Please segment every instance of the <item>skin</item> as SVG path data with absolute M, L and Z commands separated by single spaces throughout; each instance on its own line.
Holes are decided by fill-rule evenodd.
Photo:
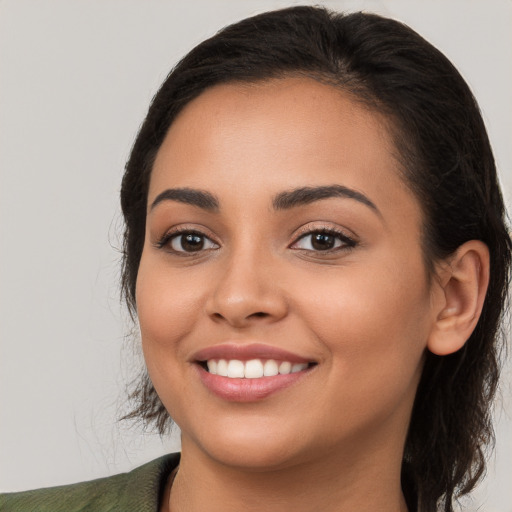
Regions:
M 156 159 L 149 188 L 146 236 L 137 282 L 137 306 L 145 358 L 154 387 L 182 433 L 182 463 L 162 509 L 175 512 L 260 510 L 273 511 L 407 511 L 400 487 L 400 470 L 405 438 L 425 352 L 430 343 L 438 343 L 441 351 L 454 351 L 460 337 L 449 346 L 441 343 L 439 332 L 453 332 L 454 314 L 482 302 L 459 299 L 466 288 L 453 278 L 456 263 L 437 279 L 428 279 L 421 248 L 422 213 L 418 201 L 400 179 L 392 142 L 383 119 L 354 101 L 348 94 L 310 79 L 288 78 L 250 85 L 232 84 L 213 87 L 186 106 L 170 129 Z M 193 355 L 198 350 L 227 341 L 243 344 L 259 342 L 285 349 L 317 363 L 299 382 L 264 399 L 246 403 L 230 402 L 213 395 L 200 381 Z M 297 187 L 328 186 L 337 184 L 364 194 L 377 208 L 352 198 L 333 197 L 278 211 L 271 206 L 276 195 Z M 173 200 L 162 200 L 152 209 L 152 202 L 166 189 L 187 187 L 209 192 L 219 200 L 218 212 Z M 205 233 L 206 249 L 190 253 L 174 253 L 181 239 L 159 246 L 160 239 L 177 227 Z M 305 230 L 336 229 L 355 241 L 331 251 L 314 251 Z M 480 285 L 486 281 L 476 270 L 485 251 L 471 246 L 461 257 Z

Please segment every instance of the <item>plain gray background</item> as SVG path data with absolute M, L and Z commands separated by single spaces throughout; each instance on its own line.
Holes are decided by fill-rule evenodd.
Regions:
M 193 46 L 227 24 L 257 12 L 305 2 L 254 0 L 0 0 L 0 408 L 0 490 L 19 490 L 83 480 L 127 470 L 158 455 L 179 448 L 178 436 L 161 441 L 157 435 L 142 432 L 141 428 L 115 422 L 123 408 L 126 383 L 135 378 L 141 363 L 137 340 L 127 336 L 130 324 L 119 300 L 118 284 L 121 223 L 118 205 L 119 184 L 129 149 L 153 94 L 174 63 Z M 369 10 L 403 20 L 447 54 L 467 79 L 481 105 L 499 167 L 508 205 L 512 197 L 512 2 L 508 0 L 426 0 L 332 1 L 322 3 L 337 10 Z M 491 458 L 488 476 L 465 511 L 512 512 L 512 381 L 510 365 L 505 373 L 496 415 L 498 436 L 496 457 Z

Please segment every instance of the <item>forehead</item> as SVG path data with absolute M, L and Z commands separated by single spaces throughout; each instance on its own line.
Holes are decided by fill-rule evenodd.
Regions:
M 207 188 L 220 195 L 228 194 L 234 190 L 288 189 L 292 186 L 340 184 L 363 191 L 368 195 L 381 195 L 385 188 L 388 195 L 380 200 L 397 206 L 397 193 L 409 195 L 409 201 L 416 202 L 400 177 L 399 166 L 387 121 L 382 115 L 367 108 L 347 92 L 308 78 L 283 78 L 253 84 L 239 83 L 224 84 L 210 88 L 186 106 L 171 126 L 155 160 L 148 199 L 149 203 L 164 187 L 182 187 Z

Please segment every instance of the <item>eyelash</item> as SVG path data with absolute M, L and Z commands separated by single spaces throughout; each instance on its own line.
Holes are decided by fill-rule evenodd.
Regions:
M 296 239 L 289 247 L 295 250 L 301 250 L 307 252 L 314 252 L 320 254 L 331 254 L 340 251 L 344 251 L 352 249 L 358 245 L 358 242 L 340 230 L 331 227 L 313 228 L 305 227 Z M 209 236 L 198 230 L 187 228 L 177 228 L 164 234 L 154 245 L 159 249 L 168 248 L 169 252 L 179 255 L 192 255 L 200 253 L 206 250 L 211 250 L 214 248 L 204 249 L 202 248 L 197 251 L 179 251 L 168 247 L 172 241 L 177 238 L 184 235 L 195 235 L 203 239 L 208 240 L 213 244 L 218 245 Z M 292 247 L 308 237 L 319 234 L 322 235 L 332 236 L 342 242 L 340 246 L 322 250 L 296 248 Z
M 291 248 L 299 242 L 314 235 L 323 235 L 332 236 L 342 242 L 340 246 L 322 250 L 317 250 L 296 248 L 295 250 L 302 250 L 308 252 L 314 252 L 320 254 L 331 254 L 340 251 L 346 251 L 355 248 L 358 244 L 358 242 L 344 232 L 332 227 L 312 228 L 307 226 L 303 228 L 302 232 L 289 248 Z
M 155 244 L 156 248 L 163 249 L 168 247 L 169 252 L 179 255 L 191 255 L 199 253 L 204 251 L 204 249 L 197 251 L 178 251 L 170 247 L 170 244 L 174 239 L 184 235 L 194 235 L 204 239 L 208 240 L 214 244 L 218 245 L 208 236 L 201 231 L 189 228 L 177 228 L 173 230 L 164 234 Z

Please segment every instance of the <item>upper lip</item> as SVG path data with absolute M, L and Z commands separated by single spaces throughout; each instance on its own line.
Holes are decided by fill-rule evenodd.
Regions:
M 200 350 L 193 355 L 194 360 L 202 362 L 213 359 L 239 360 L 244 361 L 255 359 L 271 359 L 283 361 L 288 361 L 292 363 L 308 363 L 315 362 L 310 359 L 305 358 L 283 349 L 269 345 L 256 343 L 248 344 L 242 344 L 229 342 L 208 347 Z

